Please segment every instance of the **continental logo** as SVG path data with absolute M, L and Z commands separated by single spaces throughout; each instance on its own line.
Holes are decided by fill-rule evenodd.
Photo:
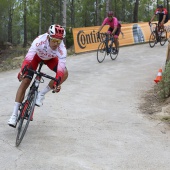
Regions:
M 93 31 L 87 34 L 88 33 L 86 33 L 82 30 L 80 30 L 77 35 L 77 41 L 78 45 L 81 49 L 85 49 L 87 45 L 88 45 L 101 42 L 104 38 L 105 35 L 102 33 L 100 33 L 100 38 L 97 38 L 97 34 L 96 31 Z
M 97 37 L 97 32 L 100 26 L 89 27 L 79 28 L 73 28 L 73 33 L 74 43 L 75 53 L 79 53 L 97 50 L 100 43 L 104 38 L 104 34 L 102 34 L 103 31 L 103 33 L 107 32 L 107 31 L 109 27 L 107 24 L 105 27 L 103 27 L 99 40 Z M 120 36 L 119 37 L 119 45 L 122 46 L 131 45 L 135 44 L 133 32 L 133 27 L 134 23 L 129 23 L 125 24 L 122 24 L 122 32 L 124 33 L 124 37 Z M 149 42 L 150 35 L 151 33 L 149 25 L 148 27 L 148 22 L 143 22 L 141 23 L 137 23 L 140 27 L 143 33 L 142 41 L 139 42 Z M 170 34 L 170 20 L 165 24 L 165 28 L 169 37 Z M 138 31 L 137 33 L 139 34 Z

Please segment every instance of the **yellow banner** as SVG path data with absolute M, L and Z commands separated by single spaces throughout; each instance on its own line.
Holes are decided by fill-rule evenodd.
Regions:
M 77 28 L 73 28 L 73 35 L 74 43 L 75 53 L 78 53 L 90 51 L 97 50 L 99 43 L 103 40 L 97 38 L 97 32 L 99 28 L 99 26 L 96 26 L 92 27 L 87 27 Z M 123 37 L 120 32 L 119 39 L 120 46 L 131 45 L 139 43 L 148 42 L 151 32 L 148 22 L 142 22 L 144 23 L 140 23 L 122 24 L 122 25 L 121 29 L 124 34 L 124 37 Z M 167 21 L 169 22 L 165 24 L 165 27 L 168 33 L 168 37 L 169 37 L 170 31 L 170 21 Z M 107 24 L 106 26 L 104 26 L 101 32 L 102 33 L 108 32 L 107 31 L 109 27 Z

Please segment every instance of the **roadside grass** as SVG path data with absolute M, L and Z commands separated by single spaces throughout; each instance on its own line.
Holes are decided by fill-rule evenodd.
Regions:
M 20 67 L 26 53 L 26 49 L 18 46 L 16 47 L 11 47 L 7 49 L 3 50 L 1 50 L 0 59 L 0 72 L 9 70 L 18 68 Z
M 170 123 L 170 116 L 165 116 L 161 118 L 162 121 Z
M 169 60 L 166 64 L 165 69 L 162 74 L 162 80 L 158 83 L 157 90 L 157 95 L 159 99 L 165 102 L 170 98 L 170 62 Z M 161 119 L 162 121 L 170 123 L 170 116 L 163 116 Z M 168 102 L 167 104 L 169 104 Z

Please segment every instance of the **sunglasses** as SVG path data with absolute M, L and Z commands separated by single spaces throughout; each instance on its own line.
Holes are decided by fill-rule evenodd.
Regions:
M 55 43 L 60 44 L 62 40 L 61 39 L 51 38 L 50 36 L 50 40 Z

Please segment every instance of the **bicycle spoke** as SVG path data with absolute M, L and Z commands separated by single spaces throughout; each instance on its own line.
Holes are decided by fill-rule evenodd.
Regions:
M 155 32 L 152 32 L 149 39 L 149 44 L 152 49 L 155 45 L 157 41 L 156 38 Z
M 103 62 L 105 58 L 106 54 L 106 48 L 105 43 L 103 40 L 99 45 L 97 52 L 97 59 L 99 63 Z
M 112 44 L 110 55 L 111 59 L 114 60 L 117 58 L 119 51 L 119 49 L 117 49 L 114 42 Z

